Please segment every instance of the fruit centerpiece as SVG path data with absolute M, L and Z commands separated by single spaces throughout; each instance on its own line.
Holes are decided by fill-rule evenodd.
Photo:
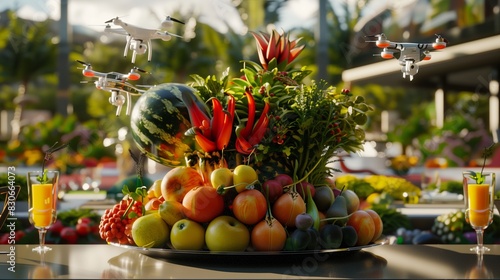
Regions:
M 132 134 L 142 155 L 172 168 L 162 179 L 131 192 L 125 187 L 125 198 L 103 215 L 100 227 L 100 236 L 108 242 L 180 250 L 236 251 L 293 251 L 343 248 L 368 245 L 381 237 L 383 222 L 374 210 L 359 210 L 359 199 L 355 193 L 334 184 L 330 176 L 336 171 L 328 166 L 339 151 L 356 152 L 361 150 L 365 135 L 361 127 L 367 120 L 366 113 L 372 109 L 361 96 L 355 96 L 347 90 L 338 91 L 324 81 L 304 83 L 310 72 L 306 67 L 295 69 L 291 64 L 304 48 L 299 40 L 290 40 L 289 34 L 273 31 L 269 33 L 251 33 L 255 39 L 260 62 L 244 61 L 240 76 L 230 78 L 227 71 L 221 77 L 192 75 L 194 82 L 188 85 L 169 83 L 153 87 L 140 97 L 133 109 L 131 117 Z

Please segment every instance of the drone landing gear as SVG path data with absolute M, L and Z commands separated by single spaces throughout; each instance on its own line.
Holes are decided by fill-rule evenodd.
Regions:
M 125 102 L 125 98 L 122 94 L 121 96 L 118 91 L 112 91 L 109 100 L 110 104 L 111 104 L 117 107 L 116 116 L 119 116 L 123 105 Z M 128 107 L 128 104 L 127 105 Z

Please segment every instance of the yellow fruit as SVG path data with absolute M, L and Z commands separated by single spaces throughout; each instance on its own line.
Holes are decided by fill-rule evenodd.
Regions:
M 162 195 L 161 189 L 161 185 L 162 179 L 155 180 L 151 187 L 152 190 L 153 188 L 154 193 L 157 198 L 160 198 Z
M 366 199 L 366 202 L 370 204 L 371 205 L 376 204 L 379 200 L 380 202 L 380 194 L 378 193 L 374 193 L 370 194 Z
M 237 191 L 237 192 L 241 192 L 246 189 L 247 185 L 255 183 L 258 179 L 258 176 L 256 172 L 251 166 L 247 165 L 237 165 L 233 172 L 233 184 L 234 184 Z
M 212 187 L 217 189 L 218 187 L 222 185 L 226 187 L 232 185 L 233 183 L 233 173 L 230 169 L 223 167 L 216 169 L 211 173 L 210 177 L 210 181 L 212 185 Z
M 157 247 L 155 248 L 163 247 L 168 240 L 169 240 L 170 232 L 169 226 L 166 224 L 158 213 L 152 213 L 140 217 L 133 222 L 131 231 L 132 237 L 134 241 L 138 247 L 152 248 Z
M 159 206 L 158 213 L 165 223 L 166 223 L 171 227 L 178 221 L 184 218 L 185 218 L 185 216 L 183 212 L 183 207 L 181 203 L 177 201 L 165 201 Z

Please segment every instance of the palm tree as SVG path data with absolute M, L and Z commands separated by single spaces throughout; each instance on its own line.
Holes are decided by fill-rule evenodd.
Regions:
M 17 139 L 22 126 L 23 108 L 27 102 L 35 101 L 34 97 L 31 97 L 27 95 L 30 82 L 43 75 L 55 72 L 57 51 L 56 46 L 51 41 L 50 22 L 48 21 L 38 23 L 30 22 L 20 19 L 16 16 L 14 12 L 8 12 L 9 24 L 5 33 L 0 34 L 0 40 L 5 43 L 0 46 L 0 83 L 19 83 L 17 92 L 17 96 L 14 101 L 16 103 L 16 107 L 12 124 L 12 139 Z

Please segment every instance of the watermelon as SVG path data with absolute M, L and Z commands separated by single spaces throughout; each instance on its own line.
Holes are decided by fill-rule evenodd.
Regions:
M 151 88 L 142 94 L 140 98 L 136 101 L 131 114 L 131 129 L 133 138 L 139 150 L 149 158 L 161 164 L 171 167 L 182 166 L 186 166 L 185 154 L 200 149 L 193 137 L 183 135 L 191 126 L 188 110 L 183 101 L 183 95 L 191 95 L 194 100 L 198 103 L 200 108 L 206 108 L 205 104 L 196 94 L 196 90 L 184 84 L 172 83 L 165 83 Z

